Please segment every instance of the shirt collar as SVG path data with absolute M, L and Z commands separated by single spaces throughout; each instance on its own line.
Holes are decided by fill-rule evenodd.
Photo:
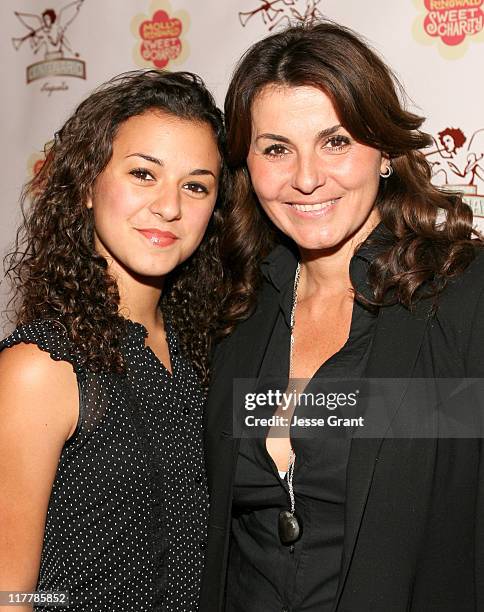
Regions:
M 350 277 L 355 288 L 364 295 L 368 295 L 367 274 L 368 268 L 378 254 L 387 249 L 394 243 L 395 238 L 381 221 L 357 249 L 350 262 Z M 261 263 L 261 271 L 264 276 L 279 292 L 283 292 L 289 283 L 293 283 L 298 260 L 295 250 L 286 244 L 279 244 L 272 251 Z
M 381 221 L 372 231 L 367 238 L 356 250 L 354 254 L 354 257 L 362 259 L 370 265 L 378 255 L 392 246 L 395 241 L 395 237 L 385 225 Z
M 295 252 L 289 247 L 283 244 L 278 244 L 271 252 L 261 263 L 261 271 L 265 278 L 280 292 L 286 287 L 289 282 L 293 282 L 298 260 Z

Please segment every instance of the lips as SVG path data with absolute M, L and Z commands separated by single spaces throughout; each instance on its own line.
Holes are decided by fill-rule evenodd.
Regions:
M 179 238 L 171 232 L 167 231 L 163 231 L 153 228 L 148 228 L 146 229 L 136 229 L 141 234 L 155 247 L 164 247 L 172 245 Z

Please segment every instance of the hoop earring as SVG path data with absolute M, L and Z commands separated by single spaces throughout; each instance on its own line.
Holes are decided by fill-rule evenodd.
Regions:
M 386 179 L 390 177 L 393 173 L 393 168 L 391 164 L 389 163 L 386 167 L 385 172 L 380 172 L 380 177 Z

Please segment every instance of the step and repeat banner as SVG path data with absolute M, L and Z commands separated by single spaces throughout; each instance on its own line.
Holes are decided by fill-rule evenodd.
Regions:
M 192 71 L 201 75 L 222 106 L 227 83 L 237 59 L 254 41 L 291 23 L 310 18 L 328 18 L 350 27 L 362 34 L 394 69 L 409 94 L 411 110 L 428 117 L 424 127 L 433 137 L 434 145 L 425 152 L 431 165 L 435 184 L 464 191 L 480 228 L 484 226 L 484 0 L 65 0 L 1 0 L 0 21 L 2 56 L 0 84 L 2 142 L 0 252 L 4 255 L 11 246 L 20 217 L 19 198 L 22 185 L 42 166 L 44 148 L 77 104 L 96 86 L 118 73 L 142 67 Z M 0 286 L 0 310 L 6 302 L 6 288 L 3 282 Z

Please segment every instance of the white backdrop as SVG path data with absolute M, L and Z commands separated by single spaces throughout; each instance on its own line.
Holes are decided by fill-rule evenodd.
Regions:
M 21 187 L 42 161 L 42 149 L 80 100 L 99 84 L 118 73 L 142 66 L 189 70 L 201 74 L 222 106 L 228 80 L 236 60 L 252 42 L 286 24 L 309 15 L 324 16 L 353 28 L 365 36 L 395 70 L 411 98 L 413 110 L 428 117 L 424 128 L 434 136 L 435 144 L 428 157 L 433 165 L 435 183 L 465 190 L 480 227 L 484 228 L 484 19 L 484 0 L 73 0 L 3 0 L 0 4 L 1 57 L 0 90 L 2 139 L 0 173 L 2 189 L 0 239 L 0 253 L 4 254 L 12 243 L 19 218 L 19 196 Z M 5 282 L 0 288 L 0 310 L 5 305 Z

